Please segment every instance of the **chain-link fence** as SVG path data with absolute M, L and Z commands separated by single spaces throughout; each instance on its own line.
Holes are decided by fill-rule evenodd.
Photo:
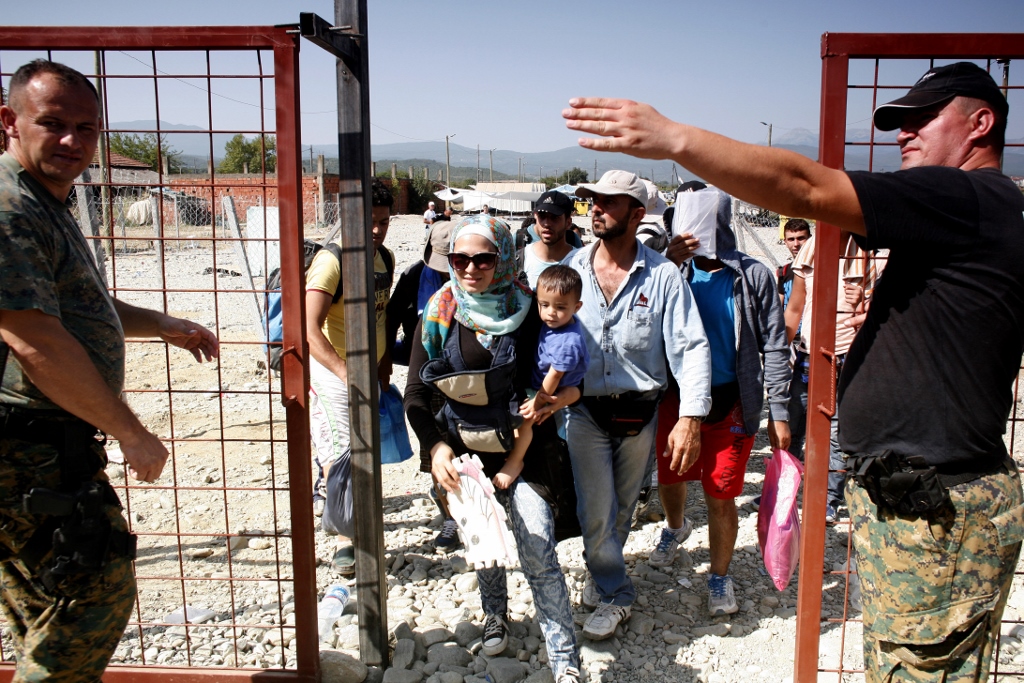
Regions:
M 226 214 L 223 198 L 231 195 L 219 192 L 211 202 L 209 186 L 177 186 L 173 188 L 120 186 L 89 187 L 80 185 L 72 198 L 72 211 L 82 226 L 92 226 L 92 236 L 114 238 L 108 241 L 115 253 L 132 253 L 154 249 L 154 240 L 166 239 L 165 250 L 178 251 L 198 248 L 201 241 L 221 237 L 238 237 L 230 232 L 231 222 Z M 305 232 L 315 234 L 327 232 L 338 220 L 338 203 L 330 201 L 319 203 L 314 200 L 303 201 Z M 270 212 L 269 220 L 276 225 L 276 203 L 259 203 L 236 206 L 235 220 L 241 229 L 243 238 L 252 236 L 246 234 L 251 219 Z M 263 237 L 263 229 L 257 225 L 258 237 Z
M 781 225 L 785 224 L 786 219 L 778 214 L 737 199 L 733 199 L 732 213 L 733 227 L 737 240 L 737 246 L 739 250 L 763 262 L 774 270 L 792 258 L 784 243 Z

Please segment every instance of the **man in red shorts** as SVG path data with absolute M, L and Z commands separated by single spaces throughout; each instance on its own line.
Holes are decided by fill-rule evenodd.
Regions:
M 666 524 L 648 561 L 653 566 L 669 566 L 675 561 L 680 543 L 689 535 L 693 524 L 684 517 L 688 481 L 701 481 L 708 510 L 710 547 L 709 610 L 712 616 L 735 613 L 738 609 L 729 568 L 737 536 L 738 520 L 735 498 L 742 492 L 746 467 L 760 421 L 765 385 L 768 389 L 770 423 L 768 431 L 772 447 L 789 447 L 788 407 L 791 372 L 783 312 L 770 269 L 735 248 L 735 237 L 730 227 L 731 197 L 713 188 L 681 196 L 679 201 L 707 201 L 698 194 L 714 193 L 718 201 L 714 242 L 704 245 L 689 232 L 673 238 L 665 255 L 683 268 L 710 343 L 712 362 L 712 407 L 701 428 L 700 457 L 689 468 L 680 458 L 658 457 L 659 496 L 666 513 Z M 671 417 L 678 408 L 678 393 L 670 391 L 659 408 Z M 669 433 L 659 428 L 656 450 L 662 454 Z M 673 419 L 658 421 L 671 428 Z

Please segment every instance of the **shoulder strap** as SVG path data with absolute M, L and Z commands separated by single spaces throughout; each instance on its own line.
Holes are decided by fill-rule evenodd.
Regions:
M 341 246 L 336 242 L 332 241 L 323 248 L 330 252 L 338 261 L 340 266 L 341 260 Z M 343 279 L 340 273 L 337 287 L 332 297 L 332 304 L 336 304 L 341 298 L 343 291 Z
M 377 249 L 380 254 L 385 265 L 389 288 L 393 282 L 395 263 L 393 256 L 388 250 L 383 248 Z M 324 248 L 330 251 L 341 264 L 341 247 L 336 242 L 332 242 Z M 336 303 L 340 300 L 343 293 L 343 280 L 339 277 L 338 286 L 332 298 L 332 304 Z
M 528 286 L 529 286 L 528 277 L 525 268 L 525 250 L 528 245 L 524 245 L 518 249 L 515 256 L 516 260 L 518 274 L 517 279 Z
M 383 247 L 378 250 L 380 253 L 390 280 L 393 280 L 393 276 L 395 271 L 395 264 L 393 256 L 390 251 Z

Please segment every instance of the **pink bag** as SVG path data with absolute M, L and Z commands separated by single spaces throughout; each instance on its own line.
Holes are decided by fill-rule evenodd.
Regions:
M 803 472 L 803 465 L 787 451 L 775 449 L 772 457 L 766 459 L 767 465 L 758 515 L 758 532 L 759 542 L 766 569 L 778 590 L 782 591 L 787 587 L 799 560 L 800 544 L 800 521 L 797 500 Z

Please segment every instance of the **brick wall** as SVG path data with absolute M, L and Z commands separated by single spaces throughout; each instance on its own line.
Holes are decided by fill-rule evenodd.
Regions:
M 214 178 L 214 185 L 211 192 L 209 176 L 204 174 L 165 176 L 169 185 L 176 190 L 204 198 L 211 202 L 212 208 L 219 207 L 222 195 L 229 194 L 233 197 L 237 213 L 241 218 L 251 206 L 276 206 L 278 201 L 275 175 L 268 175 L 265 182 L 261 175 L 217 174 Z M 309 225 L 324 218 L 317 213 L 320 194 L 317 174 L 303 174 L 302 179 L 302 201 L 304 222 Z M 410 180 L 397 178 L 397 187 L 391 187 L 394 198 L 393 214 L 408 214 L 410 187 Z M 323 179 L 324 200 L 330 204 L 337 204 L 340 187 L 339 177 L 334 174 L 324 174 Z M 335 213 L 328 208 L 327 223 Z M 392 180 L 384 177 L 383 182 L 387 185 L 392 186 Z

